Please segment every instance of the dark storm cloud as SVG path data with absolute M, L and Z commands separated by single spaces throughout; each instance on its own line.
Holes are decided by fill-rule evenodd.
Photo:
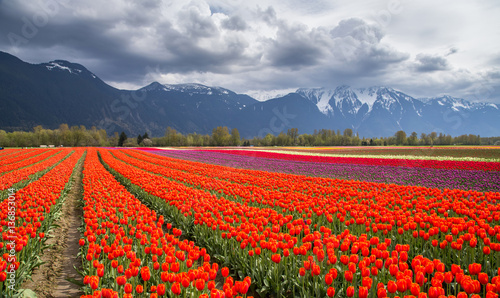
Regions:
M 290 68 L 295 69 L 301 66 L 312 66 L 318 64 L 324 55 L 323 47 L 326 41 L 324 36 L 320 32 L 310 31 L 305 26 L 289 26 L 285 24 L 281 24 L 275 40 L 272 40 L 271 45 L 265 57 L 273 66 Z
M 327 0 L 302 1 L 266 0 L 245 1 L 219 0 L 166 1 L 160 0 L 128 1 L 118 0 L 98 1 L 54 0 L 6 1 L 0 0 L 0 50 L 8 52 L 28 62 L 37 63 L 60 59 L 82 64 L 106 82 L 122 86 L 143 86 L 155 80 L 165 83 L 177 83 L 194 82 L 224 86 L 238 92 L 250 90 L 277 89 L 344 84 L 369 86 L 384 84 L 409 91 L 430 90 L 436 93 L 449 87 L 459 90 L 470 90 L 476 85 L 493 86 L 495 97 L 498 92 L 498 76 L 477 74 L 487 70 L 498 71 L 500 56 L 485 52 L 482 70 L 467 71 L 467 65 L 460 64 L 462 56 L 470 61 L 473 50 L 467 42 L 449 38 L 443 28 L 434 26 L 415 26 L 422 23 L 420 15 L 412 10 L 412 5 L 422 8 L 421 2 L 405 3 L 403 10 L 396 13 L 388 7 L 378 6 L 369 1 L 335 4 Z M 372 9 L 382 9 L 377 15 L 391 13 L 390 18 L 381 23 L 380 18 L 369 18 Z M 413 48 L 418 48 L 420 52 L 441 53 L 437 55 L 417 54 Z M 431 14 L 424 24 L 436 22 Z M 435 35 L 426 35 L 430 29 Z
M 423 54 L 418 54 L 416 57 L 416 62 L 415 69 L 419 72 L 431 72 L 445 70 L 449 69 L 449 65 L 447 60 L 443 57 Z
M 383 36 L 381 29 L 374 25 L 370 25 L 360 19 L 349 19 L 341 21 L 334 29 L 318 28 L 310 29 L 305 26 L 280 24 L 276 39 L 272 40 L 272 45 L 265 56 L 273 66 L 297 69 L 301 67 L 308 67 L 315 66 L 321 69 L 325 66 L 331 68 L 331 73 L 342 73 L 349 72 L 364 75 L 385 69 L 392 64 L 397 64 L 409 58 L 408 54 L 399 52 L 380 43 Z
M 107 80 L 119 79 L 124 80 L 136 80 L 142 76 L 135 70 L 142 69 L 152 60 L 142 55 L 135 55 L 127 51 L 128 39 L 135 33 L 131 32 L 129 36 L 109 34 L 106 29 L 114 27 L 114 23 L 109 21 L 91 22 L 81 19 L 75 19 L 70 22 L 58 23 L 53 20 L 49 19 L 45 26 L 37 26 L 33 19 L 34 14 L 17 10 L 21 14 L 14 14 L 8 13 L 9 17 L 1 16 L 0 26 L 2 30 L 0 42 L 1 47 L 12 48 L 14 53 L 37 60 L 46 61 L 58 59 L 72 60 L 74 62 L 89 60 L 96 62 L 84 65 Z
M 195 7 L 187 7 L 178 13 L 177 28 L 173 26 L 171 22 L 148 13 L 143 6 L 154 8 L 158 6 L 158 1 L 150 1 L 139 7 L 135 4 L 115 19 L 112 15 L 108 18 L 74 17 L 70 19 L 66 17 L 69 13 L 68 9 L 61 5 L 57 16 L 49 17 L 45 26 L 25 25 L 26 20 L 32 20 L 34 12 L 25 9 L 23 5 L 8 5 L 0 8 L 0 47 L 13 49 L 13 54 L 42 62 L 58 59 L 64 59 L 76 62 L 80 62 L 105 80 L 138 82 L 153 68 L 168 72 L 184 73 L 192 71 L 211 72 L 227 72 L 228 65 L 238 60 L 243 64 L 248 63 L 242 54 L 246 43 L 236 38 L 228 38 L 217 43 L 217 47 L 207 47 L 198 43 L 203 39 L 218 36 L 219 30 L 209 16 L 204 15 Z M 8 36 L 10 32 L 17 35 L 22 42 L 10 43 Z M 244 22 L 233 18 L 233 25 L 243 28 Z M 33 27 L 36 33 L 26 36 L 25 31 Z M 144 49 L 141 53 L 132 47 L 135 43 Z M 155 27 L 148 27 L 153 23 Z M 151 34 L 150 39 L 146 34 Z

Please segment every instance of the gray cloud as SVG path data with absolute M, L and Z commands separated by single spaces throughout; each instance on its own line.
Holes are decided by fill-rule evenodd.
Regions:
M 495 92 L 488 96 L 492 101 L 498 97 L 500 57 L 495 51 L 498 39 L 491 34 L 481 53 L 458 34 L 442 30 L 460 25 L 463 20 L 443 24 L 443 10 L 438 7 L 425 18 L 425 26 L 419 28 L 421 12 L 428 8 L 423 2 L 402 3 L 403 12 L 392 13 L 389 8 L 367 0 L 363 3 L 335 4 L 327 0 L 302 1 L 266 0 L 247 1 L 211 0 L 170 1 L 155 0 L 135 1 L 111 0 L 107 1 L 89 0 L 84 3 L 76 0 L 52 0 L 6 1 L 0 0 L 0 50 L 11 53 L 28 62 L 39 63 L 57 59 L 63 59 L 82 64 L 105 81 L 123 85 L 144 86 L 154 79 L 164 83 L 196 82 L 223 86 L 238 92 L 249 90 L 289 88 L 346 84 L 355 86 L 388 85 L 418 96 L 426 91 L 437 93 L 456 91 L 455 96 L 475 94 L 473 89 L 489 90 L 491 85 Z M 390 22 L 373 21 L 372 11 L 390 12 Z M 496 17 L 494 6 L 482 11 Z M 470 23 L 467 28 L 471 31 L 480 23 Z M 472 71 L 471 65 L 483 65 Z
M 454 47 L 451 47 L 448 52 L 445 56 L 449 56 L 454 54 L 458 52 L 458 48 Z
M 248 26 L 244 19 L 238 16 L 233 16 L 227 19 L 222 22 L 222 26 L 226 29 L 238 31 L 244 31 Z
M 443 57 L 424 54 L 418 54 L 416 57 L 416 62 L 415 69 L 419 72 L 431 72 L 445 70 L 449 69 L 450 67 L 447 60 Z
M 259 8 L 257 12 L 258 17 L 264 21 L 266 23 L 270 25 L 273 25 L 277 20 L 277 16 L 276 12 L 273 7 L 269 6 L 266 10 L 263 10 Z
M 318 64 L 325 55 L 324 46 L 329 41 L 325 40 L 325 35 L 318 31 L 310 31 L 304 26 L 290 26 L 286 24 L 281 24 L 277 34 L 276 39 L 271 41 L 271 45 L 265 56 L 270 62 L 271 65 L 281 67 L 289 67 L 294 69 L 298 69 L 302 66 L 310 66 Z
M 405 61 L 410 56 L 406 53 L 398 51 L 387 45 L 381 42 L 384 35 L 381 29 L 376 25 L 370 25 L 362 19 L 351 19 L 343 20 L 334 28 L 330 32 L 333 39 L 334 46 L 332 48 L 332 52 L 338 61 L 351 67 L 361 75 L 371 74 L 374 71 L 379 72 L 392 66 L 390 64 L 396 64 Z
M 191 37 L 198 38 L 208 38 L 218 34 L 218 30 L 216 26 L 210 16 L 203 15 L 196 6 L 190 6 L 179 14 L 178 24 L 183 28 L 185 33 Z
M 366 42 L 372 44 L 376 44 L 380 42 L 383 36 L 383 34 L 380 28 L 376 26 L 372 25 L 368 25 L 365 21 L 355 18 L 350 18 L 352 19 L 343 20 L 334 28 L 330 32 L 333 38 L 343 38 L 350 37 L 361 42 Z

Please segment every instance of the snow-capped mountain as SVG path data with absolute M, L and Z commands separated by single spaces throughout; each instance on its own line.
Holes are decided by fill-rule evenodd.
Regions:
M 396 112 L 401 109 L 400 101 L 411 101 L 413 98 L 403 93 L 391 88 L 383 87 L 360 88 L 356 89 L 343 85 L 334 89 L 318 88 L 299 88 L 296 92 L 316 104 L 321 112 L 327 116 L 335 116 L 334 110 L 338 110 L 340 114 L 347 115 L 347 114 L 354 115 L 358 114 L 363 106 L 367 107 L 369 113 L 374 107 L 380 107 L 391 112 Z
M 319 111 L 336 123 L 343 123 L 345 127 L 350 127 L 366 135 L 375 135 L 379 134 L 386 135 L 393 131 L 404 130 L 409 132 L 434 131 L 464 133 L 468 130 L 489 134 L 499 130 L 500 122 L 500 111 L 498 105 L 491 103 L 473 103 L 464 99 L 445 96 L 430 98 L 417 99 L 402 92 L 389 87 L 352 88 L 344 85 L 334 89 L 318 88 L 300 88 L 296 92 L 316 105 Z M 478 119 L 477 123 L 471 119 Z
M 169 92 L 170 91 L 182 92 L 187 93 L 191 95 L 200 95 L 198 94 L 207 95 L 224 95 L 235 94 L 235 93 L 227 89 L 220 87 L 211 87 L 200 84 L 195 83 L 183 84 L 161 84 L 157 82 L 153 82 L 153 83 L 141 89 L 150 91 L 153 90 L 161 90 Z
M 459 98 L 455 98 L 447 95 L 443 95 L 445 96 L 424 99 L 423 102 L 430 104 L 437 104 L 451 109 L 458 112 L 461 111 L 474 110 L 485 109 L 490 108 L 498 110 L 499 106 L 495 104 L 491 103 L 477 102 L 470 102 L 464 99 Z
M 288 94 L 295 92 L 295 89 L 279 89 L 277 90 L 250 90 L 245 93 L 246 94 L 251 97 L 261 102 L 263 102 L 271 99 L 278 98 L 285 96 Z
M 197 108 L 202 104 L 206 103 L 206 99 L 209 98 L 216 101 L 221 101 L 226 104 L 233 105 L 237 108 L 243 108 L 247 105 L 254 104 L 256 100 L 246 95 L 241 95 L 227 89 L 221 87 L 207 86 L 195 83 L 181 84 L 163 84 L 156 82 L 154 82 L 149 85 L 138 90 L 148 92 L 148 95 L 152 95 L 156 96 L 169 98 L 173 96 L 180 97 L 186 96 L 190 97 L 190 100 L 194 101 Z
M 0 52 L 0 110 L 4 112 L 0 120 L 0 129 L 8 131 L 19 130 L 29 130 L 38 125 L 53 129 L 66 122 L 69 126 L 82 125 L 106 129 L 109 134 L 124 131 L 130 136 L 142 134 L 146 131 L 152 136 L 163 136 L 168 125 L 182 133 L 210 134 L 213 128 L 220 126 L 238 129 L 244 138 L 263 137 L 269 133 L 276 135 L 291 128 L 298 128 L 300 135 L 322 129 L 341 130 L 351 128 L 362 137 L 392 136 L 398 130 L 421 133 L 440 132 L 453 135 L 476 134 L 483 136 L 500 136 L 500 105 L 489 103 L 476 103 L 448 96 L 418 99 L 397 90 L 387 87 L 353 88 L 344 85 L 332 89 L 320 88 L 304 88 L 278 96 L 283 91 L 258 93 L 275 98 L 264 101 L 259 101 L 245 94 L 238 94 L 228 89 L 198 84 L 162 84 L 154 82 L 138 90 L 119 90 L 105 83 L 82 65 L 61 60 L 38 64 L 29 64 L 9 54 Z
M 48 62 L 50 63 L 45 63 L 41 64 L 41 66 L 46 67 L 48 71 L 57 72 L 67 72 L 71 74 L 78 75 L 83 75 L 90 76 L 95 79 L 97 79 L 97 76 L 89 71 L 83 66 L 79 64 L 76 63 L 72 63 L 64 60 L 55 60 L 53 61 Z

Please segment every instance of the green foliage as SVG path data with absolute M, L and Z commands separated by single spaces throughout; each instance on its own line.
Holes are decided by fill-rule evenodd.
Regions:
M 396 145 L 405 145 L 407 144 L 407 140 L 406 133 L 404 131 L 400 130 L 401 131 L 397 131 L 395 135 L 396 141 Z
M 213 129 L 212 136 L 213 145 L 218 146 L 228 146 L 231 138 L 229 131 L 227 127 L 222 127 L 218 127 Z
M 40 145 L 67 146 L 175 146 L 273 146 L 386 146 L 401 145 L 418 146 L 449 145 L 492 145 L 500 141 L 500 137 L 482 138 L 478 135 L 463 135 L 455 137 L 441 133 L 432 132 L 428 134 L 422 132 L 419 137 L 416 132 L 412 132 L 408 138 L 404 131 L 400 130 L 393 137 L 381 138 L 372 137 L 362 139 L 349 128 L 343 131 L 326 129 L 315 130 L 313 134 L 299 134 L 297 128 L 291 128 L 276 135 L 268 134 L 263 137 L 255 137 L 250 140 L 242 140 L 237 128 L 218 127 L 213 129 L 212 135 L 203 135 L 195 133 L 185 134 L 180 133 L 171 127 L 167 127 L 164 137 L 150 138 L 147 132 L 134 138 L 128 140 L 125 133 L 108 136 L 104 129 L 98 130 L 95 126 L 88 130 L 84 125 L 70 127 L 66 124 L 61 124 L 57 130 L 44 129 L 41 125 L 35 127 L 29 132 L 20 131 L 8 132 L 0 129 L 0 147 L 39 147 Z
M 239 132 L 237 128 L 233 128 L 231 131 L 231 145 L 233 146 L 237 146 L 239 145 L 241 140 L 240 141 L 240 136 Z
M 126 136 L 125 132 L 122 131 L 119 138 L 118 142 L 118 146 L 121 147 L 122 147 L 127 139 L 127 134 Z
M 104 128 L 99 130 L 94 126 L 90 129 L 88 129 L 84 126 L 74 126 L 70 129 L 67 124 L 61 124 L 57 130 L 45 129 L 40 125 L 33 128 L 33 131 L 27 132 L 21 131 L 7 132 L 3 130 L 0 130 L 0 147 L 38 147 L 41 145 L 53 145 L 54 147 L 65 146 L 104 146 L 117 145 L 111 143 Z

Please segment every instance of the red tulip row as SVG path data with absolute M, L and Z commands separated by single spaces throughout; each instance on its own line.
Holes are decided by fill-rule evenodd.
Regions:
M 369 188 L 375 184 L 358 182 L 341 189 L 342 184 L 332 180 L 322 179 L 317 180 L 324 189 L 314 188 L 305 208 L 301 211 L 290 205 L 268 208 L 271 198 L 263 198 L 259 201 L 241 201 L 245 193 L 230 193 L 237 190 L 237 183 L 227 184 L 221 192 L 227 195 L 217 195 L 203 190 L 199 180 L 207 187 L 222 181 L 193 173 L 191 183 L 172 181 L 179 178 L 183 171 L 170 171 L 177 176 L 162 177 L 139 169 L 117 160 L 105 150 L 101 157 L 109 166 L 149 193 L 161 198 L 165 206 L 189 219 L 194 219 L 194 235 L 212 241 L 211 245 L 221 248 L 221 254 L 231 256 L 238 269 L 250 273 L 260 287 L 265 288 L 272 284 L 275 293 L 280 293 L 281 281 L 286 290 L 307 295 L 333 295 L 335 290 L 345 296 L 372 294 L 381 297 L 395 292 L 406 293 L 426 292 L 431 297 L 443 291 L 449 293 L 476 292 L 475 274 L 468 268 L 463 269 L 452 262 L 470 253 L 455 249 L 457 245 L 462 245 L 467 237 L 479 235 L 487 247 L 486 235 L 492 231 L 483 228 L 489 218 L 475 217 L 472 226 L 466 226 L 458 240 L 454 231 L 449 236 L 441 221 L 436 221 L 435 213 L 440 213 L 445 220 L 449 219 L 454 229 L 461 223 L 448 215 L 449 207 L 442 213 L 437 203 L 449 204 L 445 197 L 454 196 L 456 192 L 437 193 L 433 190 L 405 187 L 391 191 L 394 185 L 382 185 L 378 194 Z M 488 253 L 484 252 L 474 252 L 477 259 L 488 266 L 483 266 L 486 276 L 497 276 L 497 269 L 492 264 L 498 262 L 497 252 Z M 339 230 L 339 224 L 352 230 L 351 223 L 369 228 L 370 238 L 362 234 L 354 236 L 347 229 L 339 235 L 334 235 L 331 230 Z M 484 206 L 489 201 L 499 199 L 498 194 L 486 194 L 470 193 L 465 201 L 472 203 L 472 196 L 481 196 L 478 206 Z M 448 286 L 442 286 L 441 273 L 450 272 L 452 265 L 458 268 Z M 496 292 L 497 277 L 478 287 L 485 292 Z M 324 225 L 313 224 L 311 220 L 326 215 L 332 216 L 332 222 Z M 390 225 L 385 231 L 386 241 L 379 242 L 375 228 Z M 451 247 L 447 244 L 439 249 L 433 246 L 436 238 L 453 241 Z M 445 263 L 437 259 L 432 261 L 416 254 L 416 247 L 420 253 L 439 256 Z M 364 214 L 373 219 L 375 226 L 362 222 Z M 291 175 L 285 175 L 289 184 L 300 183 Z M 418 238 L 423 231 L 421 244 L 414 241 L 416 230 Z M 291 187 L 300 192 L 304 191 L 304 186 Z M 152 164 L 143 164 L 149 169 L 158 169 Z M 395 204 L 391 203 L 396 196 L 402 198 Z M 336 205 L 328 207 L 327 203 L 338 200 Z M 248 187 L 248 192 L 253 193 L 257 188 Z M 410 229 L 415 231 L 409 235 L 403 232 Z M 127 159 L 117 151 L 112 152 L 122 158 Z M 387 199 L 378 198 L 386 192 Z M 467 204 L 458 208 L 467 210 Z M 493 234 L 499 233 L 495 225 Z M 426 201 L 429 196 L 437 198 Z M 412 211 L 417 206 L 418 213 Z M 302 177 L 307 180 L 316 178 Z M 199 168 L 206 166 L 200 163 Z
M 127 151 L 127 155 L 115 150 L 114 154 L 122 160 L 139 168 L 161 174 L 172 179 L 204 189 L 215 191 L 231 196 L 237 196 L 249 204 L 256 201 L 260 204 L 272 207 L 277 211 L 306 213 L 315 224 L 333 223 L 335 211 L 339 220 L 348 224 L 360 225 L 364 231 L 381 231 L 385 235 L 394 228 L 400 234 L 408 234 L 416 238 L 429 239 L 435 243 L 441 240 L 441 246 L 460 246 L 465 242 L 474 248 L 477 244 L 476 237 L 483 240 L 486 250 L 500 251 L 500 244 L 492 242 L 487 236 L 495 236 L 493 240 L 500 241 L 500 228 L 499 223 L 500 209 L 496 203 L 500 198 L 499 193 L 490 193 L 484 194 L 475 192 L 430 190 L 416 187 L 357 182 L 319 178 L 308 178 L 301 176 L 283 174 L 273 175 L 267 172 L 238 169 L 177 160 L 146 153 Z M 367 202 L 342 202 L 339 198 L 365 197 L 367 193 L 378 199 L 369 211 Z M 341 192 L 342 188 L 348 191 L 335 197 L 322 195 Z M 467 221 L 466 217 L 471 217 L 475 221 Z M 316 219 L 323 217 L 323 221 Z M 410 210 L 415 213 L 411 216 Z
M 164 223 L 164 218 L 144 205 L 115 180 L 111 174 L 100 163 L 95 149 L 89 149 L 84 168 L 84 213 L 85 229 L 84 238 L 79 240 L 85 257 L 84 268 L 86 275 L 84 280 L 87 297 L 151 297 L 179 295 L 186 297 L 222 297 L 245 296 L 250 284 L 250 278 L 245 278 L 243 282 L 235 281 L 228 276 L 221 288 L 217 289 L 215 279 L 219 276 L 227 277 L 227 268 L 220 269 L 217 263 L 210 264 L 210 256 L 205 249 L 194 245 L 194 243 L 179 239 L 182 232 Z M 167 233 L 161 228 L 172 229 L 172 234 Z
M 53 150 L 45 149 L 28 149 L 24 150 L 20 150 L 15 152 L 15 153 L 2 158 L 0 161 L 0 170 L 1 172 L 5 172 L 4 167 L 11 164 L 28 159 L 29 159 L 38 155 L 46 153 L 51 151 Z
M 67 158 L 39 179 L 18 190 L 12 189 L 8 198 L 0 203 L 0 223 L 2 238 L 0 245 L 0 292 L 9 297 L 15 294 L 23 282 L 29 275 L 32 269 L 40 265 L 39 255 L 45 247 L 46 236 L 52 229 L 61 209 L 63 198 L 67 191 L 70 178 L 78 161 L 85 152 L 78 148 Z
M 0 157 L 3 159 L 13 156 L 20 153 L 20 152 L 24 150 L 21 149 L 8 149 L 4 150 L 1 150 L 0 153 Z M 24 152 L 26 152 L 25 149 Z
M 212 152 L 217 152 L 240 155 L 265 158 L 271 158 L 284 160 L 303 161 L 310 162 L 331 163 L 355 164 L 377 166 L 392 166 L 415 167 L 442 169 L 478 170 L 489 171 L 500 171 L 500 162 L 459 161 L 445 160 L 425 160 L 403 159 L 362 158 L 352 157 L 319 156 L 290 154 L 257 151 L 245 150 L 209 150 Z
M 60 150 L 48 150 L 34 149 L 37 154 L 33 156 L 29 156 L 23 155 L 23 157 L 26 156 L 26 157 L 20 160 L 7 164 L 0 166 L 0 175 L 29 166 L 39 162 L 51 156 L 53 156 L 62 151 Z
M 66 149 L 62 150 L 52 150 L 27 160 L 23 160 L 23 164 L 22 165 L 18 163 L 13 164 L 17 166 L 15 171 L 8 172 L 0 176 L 0 190 L 4 190 L 10 187 L 16 183 L 29 178 L 32 175 L 36 173 L 47 169 L 54 165 L 69 154 L 71 153 L 72 149 Z

